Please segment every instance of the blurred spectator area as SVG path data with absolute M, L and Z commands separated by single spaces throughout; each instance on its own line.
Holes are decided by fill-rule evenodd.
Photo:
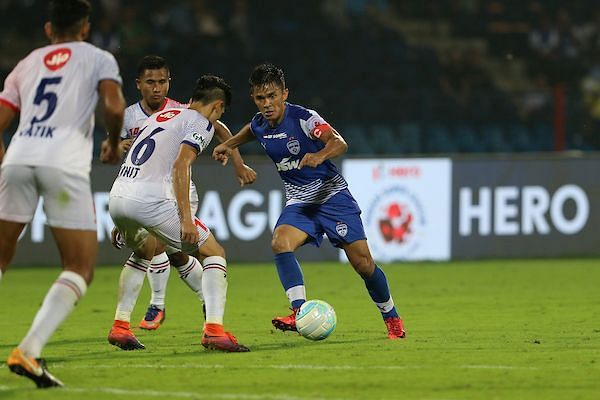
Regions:
M 140 56 L 151 53 L 165 56 L 172 66 L 171 97 L 186 102 L 197 76 L 209 72 L 223 76 L 234 88 L 234 102 L 223 118 L 234 132 L 257 112 L 248 95 L 247 78 L 254 65 L 268 61 L 284 67 L 291 101 L 314 109 L 340 131 L 350 144 L 349 153 L 357 155 L 494 152 L 530 152 L 564 150 L 598 150 L 600 146 L 600 2 L 596 0 L 427 0 L 305 0 L 301 2 L 267 0 L 259 2 L 247 0 L 182 0 L 171 2 L 152 0 L 94 0 L 91 42 L 115 54 L 121 66 L 126 97 L 130 104 L 139 99 L 135 84 L 135 69 Z M 44 43 L 43 30 L 46 0 L 0 0 L 0 74 L 3 79 L 13 66 L 33 48 Z M 259 146 L 245 146 L 242 152 L 261 153 Z M 100 125 L 98 139 L 102 138 Z

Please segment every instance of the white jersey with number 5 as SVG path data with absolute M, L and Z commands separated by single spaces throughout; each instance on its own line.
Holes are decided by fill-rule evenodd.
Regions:
M 214 127 L 206 118 L 196 111 L 191 109 L 167 109 L 148 118 L 141 128 L 136 138 L 126 156 L 111 190 L 110 197 L 123 197 L 143 202 L 156 201 L 167 199 L 175 199 L 172 182 L 172 168 L 182 142 L 195 148 L 199 154 L 208 146 L 214 134 Z
M 10 143 L 2 165 L 22 165 L 54 167 L 73 174 L 88 175 L 91 167 L 93 143 L 94 113 L 98 98 L 98 85 L 101 80 L 112 80 L 122 83 L 116 60 L 111 54 L 88 43 L 75 41 L 50 45 L 34 50 L 15 67 L 6 79 L 3 90 L 0 94 L 0 103 L 20 113 L 19 125 Z

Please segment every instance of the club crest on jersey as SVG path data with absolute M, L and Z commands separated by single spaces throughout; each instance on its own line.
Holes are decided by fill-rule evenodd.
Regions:
M 345 237 L 347 235 L 348 231 L 348 227 L 345 223 L 341 222 L 337 222 L 336 227 L 336 231 L 341 237 Z
M 162 113 L 158 115 L 156 119 L 158 123 L 159 122 L 164 122 L 169 120 L 173 118 L 178 115 L 181 111 L 177 110 L 169 110 L 167 111 Z
M 300 144 L 298 140 L 292 140 L 287 143 L 287 147 L 291 154 L 296 155 L 298 155 L 300 151 Z
M 43 60 L 46 67 L 51 71 L 55 71 L 63 67 L 70 60 L 72 52 L 69 48 L 60 48 L 55 50 L 54 50 L 46 55 Z

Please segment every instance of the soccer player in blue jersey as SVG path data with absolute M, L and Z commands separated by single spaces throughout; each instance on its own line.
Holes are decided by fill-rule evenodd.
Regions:
M 245 125 L 235 136 L 214 148 L 213 157 L 225 164 L 234 148 L 253 140 L 258 140 L 274 163 L 284 183 L 286 192 L 286 205 L 276 224 L 271 245 L 279 277 L 291 304 L 292 314 L 284 317 L 275 317 L 272 322 L 276 329 L 296 331 L 295 317 L 300 306 L 306 301 L 305 286 L 301 268 L 294 254 L 299 247 L 307 243 L 319 246 L 325 233 L 333 245 L 344 250 L 351 264 L 364 281 L 369 294 L 381 313 L 387 328 L 390 340 L 406 337 L 402 320 L 396 311 L 385 274 L 375 263 L 370 253 L 360 215 L 361 210 L 348 189 L 347 183 L 331 159 L 344 153 L 348 146 L 343 137 L 316 112 L 287 102 L 288 95 L 283 70 L 271 64 L 263 64 L 256 67 L 250 76 L 251 96 L 259 111 L 249 124 Z

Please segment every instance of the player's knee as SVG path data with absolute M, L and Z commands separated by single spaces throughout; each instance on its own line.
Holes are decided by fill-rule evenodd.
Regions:
M 352 265 L 356 272 L 363 278 L 369 278 L 373 274 L 375 266 L 374 262 L 372 258 L 364 255 L 361 255 L 351 260 Z
M 274 237 L 271 242 L 271 247 L 274 254 L 277 254 L 291 251 L 290 249 L 287 241 L 280 237 Z
M 226 258 L 226 253 L 224 248 L 223 247 L 219 245 L 218 247 L 217 254 L 214 254 L 223 258 Z
M 70 271 L 74 272 L 82 277 L 85 281 L 88 286 L 92 283 L 94 276 L 94 270 L 93 266 L 89 265 L 64 265 L 63 270 Z
M 215 242 L 213 246 L 211 246 L 210 253 L 208 256 L 219 256 L 223 258 L 226 258 L 226 253 L 224 248 L 219 244 Z

